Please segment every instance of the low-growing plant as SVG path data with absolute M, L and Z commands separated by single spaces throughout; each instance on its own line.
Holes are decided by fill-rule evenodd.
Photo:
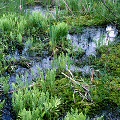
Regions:
M 120 70 L 119 72 L 120 67 L 119 60 L 120 62 L 119 58 L 120 59 L 119 53 L 119 49 L 120 45 L 118 43 L 116 46 L 110 45 L 112 46 L 107 46 L 109 47 L 105 46 L 101 47 L 98 51 L 99 51 L 99 54 L 101 54 L 101 58 L 96 60 L 94 63 L 96 66 L 96 68 L 101 69 L 103 72 L 105 70 L 107 73 L 113 76 L 115 76 L 120 77 L 119 74 Z
M 54 0 L 47 0 L 41 1 L 43 0 L 38 0 L 39 3 L 44 7 L 53 7 L 55 5 L 56 1 Z
M 2 88 L 1 92 L 2 90 L 2 94 L 7 94 L 9 90 L 10 86 L 8 82 L 9 78 L 10 77 L 0 77 L 0 85 Z
M 34 12 L 33 14 L 28 16 L 27 22 L 28 24 L 27 23 L 27 28 L 30 29 L 33 35 L 35 34 L 36 36 L 36 33 L 39 37 L 41 34 L 45 34 L 47 29 L 48 29 L 48 24 L 46 18 L 42 16 L 42 14 L 38 12 Z
M 85 115 L 84 116 L 82 112 L 80 113 L 79 114 L 77 109 L 75 110 L 71 109 L 71 112 L 68 112 L 64 119 L 65 120 L 86 120 L 86 116 Z
M 51 50 L 52 48 L 54 55 L 57 47 L 58 50 L 62 50 L 63 51 L 67 46 L 68 48 L 69 41 L 67 40 L 68 28 L 67 24 L 63 22 L 61 23 L 56 24 L 58 25 L 50 26 L 50 42 Z
M 0 19 L 0 28 L 1 28 L 0 32 L 1 37 L 1 41 L 3 45 L 4 46 L 8 46 L 5 49 L 6 52 L 10 52 L 15 51 L 16 47 L 20 52 L 22 51 L 24 46 L 24 42 L 27 41 L 27 37 L 29 36 L 30 37 L 32 36 L 36 38 L 36 39 L 40 37 L 41 35 L 42 39 L 46 36 L 44 36 L 47 32 L 45 31 L 49 28 L 47 28 L 48 24 L 46 18 L 45 18 L 39 13 L 34 13 L 31 15 L 30 13 L 28 16 L 24 15 L 25 16 L 19 15 L 19 16 L 15 13 L 10 13 L 8 14 L 4 14 Z
M 92 0 L 85 0 L 81 1 L 77 0 L 60 0 L 60 7 L 63 9 L 67 8 L 65 9 L 68 10 L 68 13 L 72 13 L 72 15 L 75 14 L 73 15 L 78 14 L 84 15 L 91 14 L 93 12 L 94 8 L 94 3 L 96 3 Z
M 56 57 L 53 61 L 53 67 L 57 68 L 59 72 L 65 71 L 67 69 L 65 68 L 70 68 L 71 63 L 72 63 L 69 56 L 66 54 L 66 55 L 63 53 L 61 53 L 60 56 Z
M 23 34 L 21 35 L 25 34 L 25 31 L 28 23 L 27 22 L 27 17 L 25 16 L 20 15 L 17 21 L 16 20 L 17 24 L 17 33 L 19 34 Z M 17 19 L 17 18 L 16 17 L 16 19 Z
M 107 36 L 101 36 L 99 40 L 96 41 L 95 39 L 94 41 L 96 44 L 98 50 L 101 46 L 106 45 L 107 45 L 106 41 L 107 41 L 105 37 Z
M 0 27 L 2 31 L 7 33 L 8 31 L 8 33 L 12 30 L 14 29 L 15 25 L 15 23 L 13 19 L 14 19 L 15 15 L 16 14 L 8 14 L 10 15 L 3 14 L 3 15 L 0 19 Z
M 46 79 L 47 85 L 51 91 L 53 91 L 55 88 L 55 84 L 56 70 L 54 69 L 52 70 L 48 70 L 46 75 Z M 51 92 L 51 93 L 52 93 L 53 92 Z
M 50 70 L 48 70 L 46 71 L 46 75 L 44 75 L 44 73 L 40 71 L 40 73 L 41 79 L 36 80 L 41 84 L 43 92 L 48 91 L 49 91 L 51 95 L 52 95 L 55 88 L 56 72 L 56 70 L 54 69 Z
M 35 5 L 35 0 L 26 0 L 26 4 L 30 6 L 31 5 Z
M 16 13 L 14 12 L 19 13 L 21 12 L 19 8 L 20 4 L 23 5 L 21 6 L 23 7 L 25 3 L 25 1 L 23 0 L 22 1 L 20 0 L 14 0 L 16 1 L 12 0 L 1 0 L 0 5 L 0 16 L 2 16 L 5 12 L 5 14 L 10 12 L 13 13 L 13 12 Z M 21 1 L 22 2 L 21 3 L 19 2 Z
M 28 51 L 30 56 L 39 56 L 44 57 L 45 51 L 49 51 L 49 42 L 45 39 L 43 40 L 39 38 L 40 39 L 34 38 L 30 38 L 30 39 L 26 41 L 26 45 L 24 46 L 27 48 L 27 52 Z
M 71 58 L 72 57 L 76 59 L 78 59 L 82 58 L 82 57 L 85 53 L 85 51 L 81 48 L 75 49 L 75 48 L 74 46 L 72 51 L 70 51 Z
M 38 88 L 34 87 L 33 88 L 33 89 L 28 90 L 27 88 L 21 91 L 20 89 L 17 93 L 15 93 L 13 94 L 13 98 L 12 98 L 14 110 L 16 110 L 18 117 L 19 117 L 24 120 L 29 118 L 29 120 L 34 120 L 32 119 L 36 120 L 41 119 L 39 120 L 46 119 L 51 119 L 52 115 L 53 113 L 53 115 L 57 115 L 57 108 L 60 103 L 60 99 L 59 99 L 55 97 L 49 96 L 51 95 L 47 92 L 45 92 L 45 93 L 39 90 Z
M 80 114 L 77 109 L 75 110 L 71 109 L 71 112 L 68 112 L 65 118 L 63 119 L 66 120 L 87 120 L 85 119 L 90 120 L 90 118 L 85 115 L 81 112 Z M 102 117 L 97 117 L 96 120 L 104 120 L 104 116 L 100 116 Z
M 2 102 L 0 98 L 0 119 L 2 119 L 2 111 L 4 107 L 5 101 L 4 99 Z
M 4 47 L 2 42 L 0 38 L 0 77 L 5 71 L 6 67 L 5 54 L 3 52 L 5 48 L 6 47 L 7 49 L 7 46 L 5 46 Z

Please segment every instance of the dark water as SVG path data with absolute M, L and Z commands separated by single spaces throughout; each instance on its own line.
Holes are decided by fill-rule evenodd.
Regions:
M 103 120 L 120 120 L 120 108 L 117 106 L 118 105 L 110 100 L 106 99 L 102 101 L 103 102 L 98 104 L 101 105 L 99 104 L 103 105 L 100 107 L 102 108 L 96 116 L 95 114 L 93 119 L 92 117 L 91 120 L 97 120 L 98 117 L 99 119 L 102 115 Z M 92 110 L 91 111 L 92 113 Z
M 9 96 L 5 97 L 5 104 L 4 108 L 2 112 L 3 113 L 2 116 L 2 120 L 16 120 L 15 113 L 13 112 L 12 105 L 12 95 L 7 95 Z

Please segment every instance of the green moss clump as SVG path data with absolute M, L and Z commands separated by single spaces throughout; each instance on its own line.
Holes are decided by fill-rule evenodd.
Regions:
M 108 74 L 113 76 L 120 77 L 120 53 L 119 55 L 120 51 L 120 44 L 116 44 L 118 45 L 113 46 L 115 45 L 111 46 L 106 47 L 108 46 L 104 46 L 99 49 L 99 53 L 101 54 L 101 58 L 95 61 L 94 64 L 97 68 L 103 70 L 101 71 L 106 71 L 107 73 Z

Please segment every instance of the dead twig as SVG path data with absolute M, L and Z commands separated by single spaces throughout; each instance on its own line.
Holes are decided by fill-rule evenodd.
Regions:
M 89 85 L 86 84 L 86 85 L 85 84 L 82 84 L 82 85 L 80 84 L 81 83 L 75 80 L 74 80 L 74 77 L 72 73 L 70 70 L 67 71 L 70 73 L 71 77 L 62 72 L 62 73 L 65 77 L 69 78 L 71 81 L 73 85 L 72 87 L 73 88 L 74 92 L 73 92 L 73 97 L 74 97 L 75 93 L 79 93 L 80 96 L 81 97 L 83 98 L 82 101 L 85 99 L 86 99 L 87 101 L 89 101 L 89 102 L 93 100 L 91 99 L 90 91 L 89 91 Z M 82 88 L 84 89 L 84 94 L 83 94 L 80 92 L 80 89 L 78 88 L 81 85 Z M 74 102 L 75 102 L 75 98 L 74 98 Z M 82 81 L 82 82 L 84 82 Z M 78 86 L 78 87 L 77 86 Z
M 72 77 L 70 77 L 64 73 L 62 72 L 63 75 L 71 80 L 73 84 L 75 84 L 79 85 L 79 82 L 75 81 Z
M 70 12 L 71 12 L 72 16 L 74 16 L 73 12 L 72 11 L 65 0 L 63 0 L 63 1 Z
M 94 83 L 94 77 L 95 73 L 93 68 L 91 78 L 91 82 Z

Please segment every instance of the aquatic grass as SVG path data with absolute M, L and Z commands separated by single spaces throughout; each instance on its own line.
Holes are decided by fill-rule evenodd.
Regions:
M 2 103 L 0 99 L 0 112 L 1 112 L 4 106 L 5 100 L 2 101 Z M 1 118 L 1 114 L 0 116 Z
M 95 43 L 97 47 L 98 50 L 101 46 L 103 46 L 107 45 L 107 39 L 109 38 L 106 38 L 106 35 L 104 35 L 100 37 L 99 40 L 93 40 Z
M 68 28 L 67 24 L 63 22 L 61 23 L 56 24 L 58 25 L 50 26 L 50 44 L 51 48 L 53 51 L 54 54 L 57 47 L 58 50 L 64 50 L 68 45 L 69 41 L 67 40 Z
M 81 5 L 82 10 L 83 8 L 82 14 L 86 14 L 84 15 L 88 14 L 86 15 L 92 14 L 95 8 L 94 9 L 95 4 L 94 0 L 84 0 Z
M 57 91 L 57 93 L 61 99 L 66 100 L 61 104 L 64 104 L 62 109 L 70 109 L 65 107 L 67 106 L 70 107 L 73 100 L 69 91 L 66 85 L 68 85 L 68 80 L 65 85 L 64 81 L 67 79 L 60 80 L 58 86 L 55 86 L 56 80 L 56 75 L 66 70 L 66 65 L 70 66 L 71 62 L 70 57 L 65 54 L 68 47 L 69 42 L 66 38 L 66 34 L 68 34 L 68 25 L 72 25 L 75 29 L 76 27 L 80 28 L 82 26 L 87 26 L 105 24 L 113 21 L 117 23 L 119 17 L 115 18 L 111 14 L 109 15 L 110 19 L 108 22 L 105 17 L 109 14 L 109 10 L 106 10 L 106 8 L 102 6 L 97 7 L 96 3 L 91 3 L 87 0 L 84 0 L 84 4 L 79 4 L 77 5 L 81 7 L 76 7 L 78 2 L 77 0 L 70 1 L 66 0 L 68 7 L 65 6 L 66 12 L 68 16 L 64 16 L 59 19 L 52 21 L 50 31 L 52 31 L 50 35 L 50 41 L 51 49 L 53 50 L 53 54 L 55 58 L 55 66 L 58 66 L 58 71 L 50 70 L 47 71 L 47 75 L 45 77 L 45 72 L 37 79 L 33 79 L 38 82 L 37 90 L 34 86 L 30 87 L 26 84 L 25 88 L 13 93 L 18 95 L 13 98 L 13 104 L 15 104 L 17 113 L 18 115 L 18 119 L 45 119 L 49 119 L 58 118 L 57 114 L 59 110 L 58 109 L 59 103 L 60 105 L 60 100 L 56 98 L 51 96 L 51 95 L 55 96 L 53 92 Z M 3 48 L 0 47 L 2 54 L 0 54 L 0 58 L 2 58 L 0 61 L 0 69 L 6 66 L 5 60 L 5 56 L 4 51 L 10 51 L 10 49 L 16 49 L 18 45 L 24 46 L 20 43 L 27 43 L 26 48 L 30 49 L 33 45 L 33 50 L 41 52 L 43 49 L 41 42 L 45 42 L 43 38 L 39 43 L 37 38 L 42 37 L 44 38 L 48 31 L 48 24 L 47 19 L 42 17 L 40 18 L 38 14 L 35 15 L 21 16 L 21 14 L 13 16 L 8 14 L 5 14 L 5 24 L 4 21 L 3 16 L 0 18 L 2 21 L 0 33 Z M 119 58 L 119 52 L 114 51 L 113 54 L 118 53 L 114 55 L 108 55 L 111 51 L 107 50 L 102 56 L 102 60 L 96 61 L 95 65 L 98 67 L 100 65 L 100 69 L 103 69 L 105 74 L 108 72 L 107 76 L 114 75 L 110 78 L 103 76 L 103 78 L 97 78 L 94 84 L 98 91 L 92 89 L 90 92 L 93 94 L 92 98 L 95 102 L 103 100 L 104 98 L 108 98 L 113 100 L 119 104 L 120 93 L 119 92 L 119 79 L 114 78 L 113 76 L 118 77 L 120 69 L 119 68 L 119 62 L 115 60 Z M 24 76 L 20 77 L 19 79 L 21 84 L 20 84 L 19 88 L 23 88 L 21 87 L 25 85 L 21 83 L 21 80 L 22 79 L 27 78 L 28 74 Z M 79 100 L 76 104 L 73 102 L 74 105 L 81 107 Z M 58 30 L 63 28 L 67 25 L 65 29 L 65 35 L 63 30 Z M 58 12 L 59 4 L 56 8 L 56 12 Z M 64 92 L 59 92 L 60 87 Z M 47 5 L 47 2 L 41 1 Z M 105 9 L 100 11 L 102 7 Z M 8 25 L 8 21 L 10 21 L 10 25 Z M 7 87 L 3 91 L 7 91 Z M 42 102 L 38 103 L 38 101 L 39 100 Z M 68 13 L 72 13 L 69 16 Z M 99 15 L 100 12 L 103 15 Z M 45 99 L 49 97 L 49 100 Z M 62 81 L 64 84 L 61 84 Z M 60 21 L 64 21 L 64 23 Z M 51 39 L 53 40 L 51 43 Z M 30 46 L 27 44 L 31 44 Z M 119 50 L 119 46 L 117 49 Z M 80 55 L 81 51 L 78 55 Z M 117 71 L 115 70 L 117 67 Z M 49 91 L 49 93 L 45 91 Z M 111 92 L 111 94 L 107 93 Z M 52 2 L 54 1 L 47 1 Z M 37 106 L 42 105 L 39 107 Z M 54 55 L 57 54 L 57 56 Z M 110 59 L 113 58 L 113 60 Z M 105 61 L 105 67 L 104 63 Z M 69 117 L 72 118 L 72 116 Z M 23 93 L 18 93 L 21 92 Z M 54 101 L 54 106 L 53 104 Z M 20 108 L 19 106 L 20 103 Z M 8 19 L 7 16 L 8 15 Z M 58 61 L 58 65 L 57 64 Z
M 44 7 L 45 7 L 49 8 L 54 6 L 56 2 L 56 0 L 37 0 L 39 1 L 35 1 L 35 3 L 38 3 Z
M 0 24 L 1 30 L 3 34 L 1 35 L 2 41 L 2 43 L 5 47 L 7 43 L 7 47 L 5 48 L 7 52 L 7 50 L 6 48 L 13 50 L 14 50 L 15 47 L 20 47 L 20 45 L 22 49 L 22 38 L 24 31 L 25 30 L 20 28 L 21 25 L 19 25 L 19 18 L 15 13 L 13 14 L 4 14 L 0 19 Z M 23 25 L 21 26 L 24 26 L 25 25 L 23 21 Z
M 67 21 L 68 25 L 70 25 L 74 26 L 74 29 L 78 30 L 75 28 L 86 26 L 101 25 L 105 25 L 109 23 L 116 24 L 117 24 L 117 25 L 119 29 L 119 13 L 120 9 L 119 11 L 120 6 L 119 2 L 114 3 L 111 1 L 106 2 L 105 5 L 101 1 L 95 0 L 97 1 L 91 0 L 82 0 L 82 2 L 81 2 L 78 0 L 60 0 L 60 6 L 62 9 L 62 14 L 59 13 L 60 17 L 59 16 L 60 20 L 66 20 L 66 23 Z M 73 3 L 76 3 L 77 5 L 75 5 L 76 10 L 77 11 L 72 10 L 72 9 L 74 5 Z M 68 13 L 65 12 L 68 11 Z M 78 6 L 77 8 L 76 6 L 77 6 Z M 70 7 L 70 11 L 69 9 Z M 78 8 L 78 10 L 76 9 Z M 84 19 L 81 19 L 82 18 Z
M 6 44 L 6 46 L 3 44 L 1 38 L 0 41 L 0 78 L 1 76 L 5 71 L 6 67 L 5 54 L 3 52 L 5 49 L 6 47 L 6 50 L 8 46 Z
M 30 56 L 39 56 L 44 57 L 44 52 L 48 50 L 49 50 L 49 43 L 48 42 L 44 37 L 43 40 L 39 38 L 40 39 L 36 38 L 30 38 L 30 39 L 26 41 L 26 45 L 24 46 L 29 50 L 27 50 Z
M 111 14 L 101 2 L 96 3 L 99 5 L 95 7 L 97 8 L 94 8 L 94 13 L 93 11 L 92 16 L 94 16 L 94 18 L 97 22 L 98 19 L 100 21 L 101 18 L 101 22 L 105 24 L 106 21 L 106 25 L 108 23 L 112 23 L 112 22 L 114 18 L 114 17 L 111 16 Z M 109 17 L 108 18 L 108 16 L 109 16 Z M 111 20 L 111 18 L 112 18 L 112 19 Z
M 19 33 L 17 36 L 17 40 L 20 44 L 22 41 L 22 35 Z
M 56 16 L 56 19 L 58 22 L 59 18 L 59 1 L 57 0 L 56 3 L 55 7 L 56 13 L 55 12 Z
M 26 72 L 25 71 L 24 75 L 17 75 L 16 78 L 16 83 L 12 83 L 12 89 L 15 91 L 21 89 L 28 88 L 30 84 L 33 84 L 32 81 L 28 81 L 28 73 Z
M 74 59 L 78 59 L 82 57 L 85 53 L 85 51 L 81 48 L 76 49 L 75 46 L 72 51 L 69 52 L 70 56 L 74 58 Z

